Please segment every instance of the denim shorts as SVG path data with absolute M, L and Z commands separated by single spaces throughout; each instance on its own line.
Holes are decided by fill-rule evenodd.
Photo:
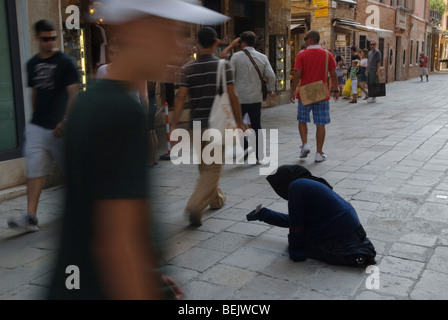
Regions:
M 313 115 L 313 120 L 315 125 L 325 125 L 330 123 L 329 101 L 327 100 L 314 103 L 309 105 L 303 106 L 300 99 L 298 102 L 298 112 L 297 119 L 299 122 L 303 122 L 310 123 L 310 112 L 312 109 Z

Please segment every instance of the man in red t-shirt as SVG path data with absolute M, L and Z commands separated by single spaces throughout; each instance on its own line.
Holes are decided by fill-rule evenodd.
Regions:
M 423 75 L 427 76 L 426 77 L 426 82 L 429 82 L 429 74 L 427 66 L 428 62 L 428 57 L 423 54 L 425 53 L 421 52 L 420 54 L 419 61 L 420 72 L 421 82 L 423 82 Z
M 320 35 L 318 31 L 310 30 L 306 35 L 305 40 L 307 45 L 306 50 L 301 51 L 297 56 L 294 68 L 294 76 L 291 87 L 291 102 L 294 103 L 296 98 L 298 99 L 298 127 L 302 142 L 300 158 L 305 158 L 311 150 L 307 144 L 308 128 L 307 123 L 310 122 L 310 111 L 313 111 L 313 119 L 316 126 L 316 149 L 315 162 L 321 162 L 326 160 L 326 154 L 322 151 L 326 132 L 325 125 L 330 123 L 329 106 L 330 94 L 325 100 L 307 105 L 303 105 L 298 90 L 296 96 L 296 90 L 298 85 L 302 86 L 314 82 L 321 80 L 325 83 L 328 91 L 328 83 L 327 85 L 328 74 L 325 74 L 326 58 L 326 50 L 322 49 L 320 45 Z M 335 101 L 339 98 L 339 94 L 335 60 L 329 51 L 328 58 L 328 68 L 331 78 L 331 94 Z

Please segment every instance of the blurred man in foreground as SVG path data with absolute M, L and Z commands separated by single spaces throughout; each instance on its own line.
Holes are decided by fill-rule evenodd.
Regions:
M 110 0 L 104 7 L 109 10 L 103 13 L 104 20 L 114 28 L 113 32 L 121 53 L 114 62 L 114 67 L 105 79 L 99 80 L 80 96 L 68 121 L 67 136 L 67 189 L 66 208 L 61 237 L 61 245 L 49 297 L 53 299 L 160 299 L 183 298 L 183 291 L 169 278 L 161 276 L 157 271 L 159 267 L 152 231 L 154 224 L 149 214 L 150 210 L 148 201 L 149 179 L 147 168 L 147 123 L 144 111 L 141 106 L 129 93 L 136 88 L 136 84 L 142 81 L 167 81 L 176 68 L 168 68 L 177 57 L 182 26 L 178 21 L 206 24 L 216 24 L 226 21 L 226 17 L 207 9 L 178 0 L 130 0 L 126 1 Z

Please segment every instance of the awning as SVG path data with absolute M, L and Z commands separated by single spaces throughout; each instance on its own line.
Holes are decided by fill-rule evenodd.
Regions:
M 304 24 L 291 24 L 290 29 L 291 30 L 292 30 L 298 27 L 303 27 L 306 25 Z
M 353 0 L 335 0 L 333 1 L 340 2 L 350 4 L 358 5 L 357 4 L 357 2 Z
M 306 27 L 306 19 L 294 19 L 291 21 L 290 30 L 292 30 L 298 27 Z
M 380 37 L 392 37 L 394 33 L 393 31 L 385 29 L 378 28 L 367 26 L 365 26 L 360 23 L 356 21 L 347 19 L 346 19 L 337 18 L 333 19 L 333 26 L 336 26 L 348 29 L 355 31 L 362 31 L 373 32 L 377 33 Z

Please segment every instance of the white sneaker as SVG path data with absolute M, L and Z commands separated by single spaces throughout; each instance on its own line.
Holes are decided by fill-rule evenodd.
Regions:
M 309 153 L 310 153 L 310 149 L 308 145 L 309 144 L 305 144 L 301 147 L 300 158 L 306 158 Z
M 38 222 L 38 221 L 37 217 L 31 214 L 26 214 L 19 218 L 15 217 L 8 219 L 8 224 L 9 228 L 16 229 L 20 228 L 24 229 L 28 231 L 39 231 Z
M 375 103 L 376 102 L 376 98 L 375 97 L 371 97 L 372 98 L 368 98 L 370 99 L 366 101 L 369 103 Z
M 321 153 L 323 154 L 317 153 L 316 152 L 315 158 L 315 162 L 322 162 L 327 160 L 327 158 L 324 152 Z

